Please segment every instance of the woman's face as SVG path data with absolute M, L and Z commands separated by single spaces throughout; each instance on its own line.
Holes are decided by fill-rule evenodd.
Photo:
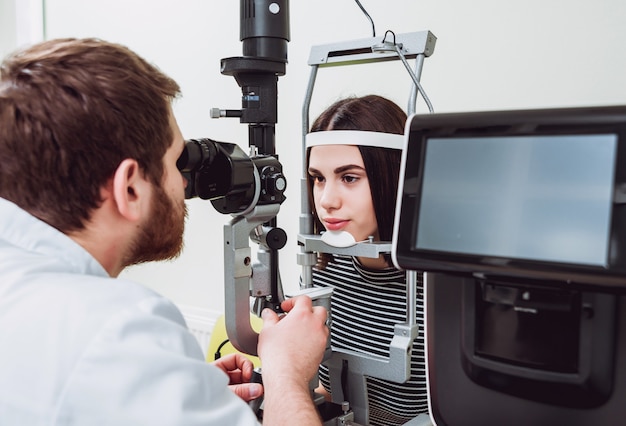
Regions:
M 313 182 L 313 194 L 315 207 L 318 217 L 326 229 L 330 231 L 348 231 L 357 242 L 364 240 L 371 236 L 378 240 L 378 228 L 369 183 L 362 158 L 358 147 L 349 145 L 322 145 L 310 148 L 310 152 L 308 172 Z

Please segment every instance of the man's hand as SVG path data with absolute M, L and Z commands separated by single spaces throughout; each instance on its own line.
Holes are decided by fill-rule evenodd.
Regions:
M 318 369 L 326 347 L 329 331 L 326 325 L 327 312 L 324 307 L 314 307 L 309 296 L 299 296 L 282 302 L 281 307 L 287 314 L 280 317 L 270 309 L 266 309 L 261 313 L 264 323 L 259 338 L 258 352 L 262 363 L 265 396 L 264 423 L 275 425 L 291 424 L 306 425 L 322 425 L 319 415 L 313 403 L 309 386 Z
M 230 377 L 229 386 L 231 390 L 246 402 L 250 401 L 259 397 L 263 394 L 263 386 L 258 383 L 250 383 L 254 367 L 252 362 L 242 354 L 234 353 L 225 356 L 211 363 L 223 371 Z
M 326 308 L 319 306 L 312 306 L 312 300 L 307 296 L 300 296 L 282 301 L 281 308 L 287 313 L 280 317 L 274 312 L 267 308 L 261 313 L 264 323 L 259 339 L 259 355 L 263 364 L 263 372 L 275 375 L 286 375 L 306 383 L 314 377 L 322 360 L 328 337 L 329 331 L 326 325 L 327 313 Z

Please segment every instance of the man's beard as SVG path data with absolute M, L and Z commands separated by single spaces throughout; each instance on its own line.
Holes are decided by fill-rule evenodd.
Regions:
M 151 209 L 151 217 L 142 225 L 138 235 L 130 249 L 125 263 L 127 266 L 151 261 L 172 260 L 179 256 L 183 248 L 183 237 L 185 221 L 187 217 L 187 210 L 184 200 L 177 207 L 161 186 L 155 184 Z

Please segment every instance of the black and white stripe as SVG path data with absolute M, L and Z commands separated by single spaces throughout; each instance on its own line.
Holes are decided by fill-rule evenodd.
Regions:
M 313 270 L 313 283 L 317 286 L 334 288 L 331 304 L 332 315 L 331 342 L 333 348 L 343 348 L 363 353 L 388 357 L 390 343 L 393 337 L 395 324 L 406 322 L 406 282 L 405 273 L 394 268 L 388 268 L 381 270 L 368 270 L 361 265 L 356 258 L 334 255 L 335 260 L 327 265 L 326 270 Z M 414 341 L 411 354 L 411 377 L 406 383 L 400 384 L 370 377 L 366 377 L 370 411 L 370 425 L 378 426 L 397 425 L 403 424 L 419 414 L 428 412 L 424 356 L 423 321 L 423 287 L 422 274 L 418 273 L 416 320 L 420 327 L 419 335 Z M 330 391 L 328 372 L 326 366 L 320 366 L 320 380 L 324 387 Z

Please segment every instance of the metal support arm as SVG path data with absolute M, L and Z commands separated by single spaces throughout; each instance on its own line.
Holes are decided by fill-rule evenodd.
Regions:
M 251 233 L 265 222 L 275 217 L 279 209 L 279 205 L 264 205 L 256 207 L 250 214 L 244 216 L 237 216 L 224 226 L 224 253 L 225 311 L 226 330 L 232 344 L 239 351 L 253 355 L 257 355 L 258 334 L 254 331 L 250 323 L 250 303 L 251 289 L 256 288 L 252 280 L 253 276 L 253 268 L 251 250 L 249 243 Z M 261 282 L 257 284 L 263 288 L 267 287 L 266 283 Z M 267 274 L 260 274 L 259 278 L 267 277 Z

